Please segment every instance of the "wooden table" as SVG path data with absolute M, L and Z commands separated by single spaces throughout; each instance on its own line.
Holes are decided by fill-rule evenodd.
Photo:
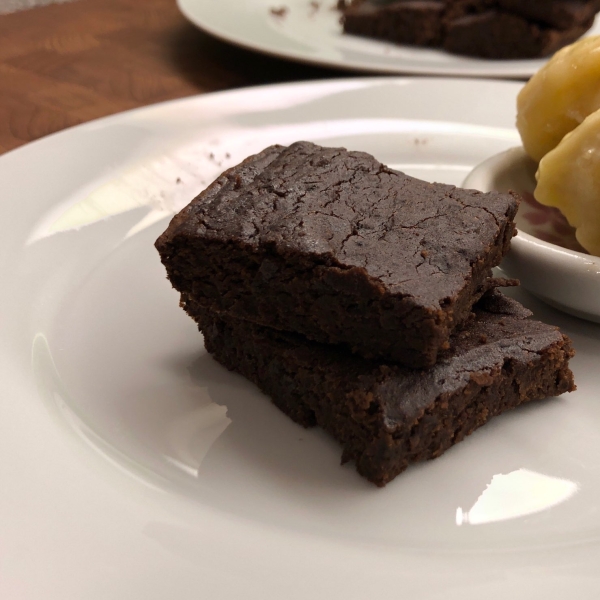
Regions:
M 78 0 L 0 16 L 0 153 L 61 129 L 113 113 L 169 99 L 230 88 L 273 82 L 339 76 L 344 73 L 278 60 L 239 49 L 218 41 L 199 31 L 182 17 L 173 0 Z

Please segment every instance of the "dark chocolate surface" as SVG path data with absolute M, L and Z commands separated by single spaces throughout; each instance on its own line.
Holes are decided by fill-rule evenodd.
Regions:
M 425 370 L 414 370 L 356 357 L 337 347 L 314 344 L 297 335 L 279 332 L 239 320 L 223 320 L 207 312 L 200 321 L 207 349 L 224 365 L 245 375 L 273 398 L 275 404 L 304 426 L 321 425 L 344 445 L 344 460 L 354 460 L 360 473 L 378 485 L 385 485 L 412 462 L 436 457 L 494 416 L 525 402 L 574 390 L 573 378 L 567 362 L 573 353 L 569 340 L 554 327 L 527 318 L 529 313 L 517 303 L 496 293 L 483 300 L 475 310 L 475 317 L 463 330 L 452 337 L 451 348 L 444 352 L 435 366 Z
M 600 0 L 428 0 L 354 0 L 340 4 L 345 32 L 404 44 L 426 46 L 440 46 L 453 53 L 496 59 L 529 58 L 549 55 L 561 47 L 576 40 L 592 26 L 595 15 L 600 9 Z
M 439 349 L 446 343 L 450 332 L 468 316 L 471 307 L 490 285 L 489 273 L 508 249 L 519 199 L 511 194 L 484 193 L 421 181 L 386 167 L 367 154 L 299 142 L 288 147 L 272 146 L 225 173 L 176 217 L 156 243 L 173 286 L 182 293 L 182 304 L 193 317 L 192 304 L 275 328 L 297 332 L 324 343 L 344 343 L 365 357 L 383 357 L 414 366 L 433 364 Z
M 582 36 L 592 25 L 592 21 L 565 29 L 554 29 L 541 25 L 532 23 L 517 15 L 501 11 L 494 10 L 455 19 L 447 26 L 443 46 L 447 50 L 455 54 L 474 55 L 486 58 L 500 58 L 505 59 L 532 58 L 549 55 Z
M 600 0 L 498 0 L 498 6 L 501 10 L 513 13 L 529 20 L 543 24 L 561 30 L 573 28 L 589 23 L 600 9 Z
M 405 294 L 419 298 L 423 304 L 435 306 L 461 288 L 473 262 L 481 258 L 486 246 L 494 241 L 503 222 L 515 214 L 518 200 L 512 195 L 459 189 L 449 185 L 427 183 L 386 167 L 366 153 L 346 151 L 342 148 L 323 148 L 307 142 L 298 142 L 286 148 L 276 146 L 267 149 L 241 167 L 225 174 L 187 209 L 184 218 L 176 220 L 162 238 L 162 245 L 171 237 L 186 235 L 225 242 L 236 241 L 251 250 L 266 245 L 282 256 L 299 255 L 309 256 L 316 262 L 343 269 L 357 267 L 373 285 L 384 286 L 390 293 Z

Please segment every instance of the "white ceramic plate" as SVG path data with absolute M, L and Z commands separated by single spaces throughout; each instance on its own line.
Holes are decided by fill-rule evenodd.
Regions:
M 529 78 L 544 64 L 546 60 L 486 60 L 457 56 L 438 50 L 396 45 L 354 36 L 343 35 L 335 0 L 266 0 L 177 0 L 180 10 L 191 22 L 207 32 L 223 40 L 246 48 L 289 59 L 337 68 L 396 74 L 404 73 L 496 77 Z M 271 11 L 284 7 L 288 10 L 282 18 Z M 589 34 L 600 34 L 600 23 L 596 22 Z
M 592 256 L 583 249 L 576 239 L 575 231 L 558 209 L 544 206 L 537 202 L 533 194 L 536 184 L 535 176 L 538 165 L 525 152 L 520 145 L 490 157 L 474 168 L 464 181 L 464 187 L 477 189 L 485 192 L 494 190 L 506 192 L 513 189 L 521 194 L 522 200 L 516 219 L 518 234 L 512 241 L 511 251 L 502 263 L 502 269 L 507 276 L 520 279 L 523 286 L 538 297 L 558 308 L 576 316 L 600 323 L 600 257 Z M 557 279 L 562 284 L 556 285 Z
M 173 213 L 228 165 L 273 142 L 286 143 L 301 138 L 373 152 L 382 161 L 428 179 L 458 184 L 480 159 L 517 144 L 513 123 L 517 84 L 466 80 L 357 79 L 251 89 L 182 100 L 111 117 L 52 136 L 0 157 L 0 429 L 0 598 L 25 600 L 190 599 L 418 599 L 596 598 L 600 553 L 600 410 L 598 405 L 600 328 L 553 311 L 520 294 L 540 318 L 561 325 L 573 338 L 578 354 L 573 363 L 579 392 L 533 405 L 498 418 L 437 460 L 411 468 L 382 490 L 359 478 L 351 465 L 339 466 L 340 448 L 322 432 L 296 427 L 247 381 L 223 369 L 208 357 L 194 325 L 179 308 L 152 244 Z

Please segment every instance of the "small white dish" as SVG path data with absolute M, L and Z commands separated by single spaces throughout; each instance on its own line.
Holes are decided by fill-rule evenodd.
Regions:
M 340 22 L 340 13 L 336 8 L 336 0 L 210 0 L 177 0 L 179 8 L 188 20 L 206 32 L 227 42 L 249 49 L 292 60 L 324 66 L 381 73 L 400 74 L 405 73 L 478 77 L 506 77 L 527 79 L 540 69 L 548 59 L 509 60 L 490 60 L 454 55 L 437 49 L 402 46 L 382 41 L 343 34 Z M 600 34 L 600 19 L 591 29 L 588 35 Z
M 579 317 L 600 323 L 600 257 L 592 256 L 585 251 L 576 240 L 574 230 L 557 209 L 543 206 L 534 199 L 533 194 L 536 184 L 535 175 L 538 165 L 525 152 L 522 147 L 516 147 L 493 156 L 474 168 L 464 181 L 463 186 L 487 192 L 495 190 L 503 192 L 513 190 L 524 197 L 516 219 L 518 234 L 513 240 L 511 250 L 500 266 L 507 276 L 519 279 L 522 286 L 541 299 L 559 309 Z

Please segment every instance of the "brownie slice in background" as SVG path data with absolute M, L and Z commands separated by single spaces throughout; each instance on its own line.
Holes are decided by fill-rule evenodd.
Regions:
M 442 19 L 445 8 L 443 1 L 419 1 L 396 2 L 389 5 L 380 5 L 368 3 L 363 3 L 350 8 L 344 12 L 344 28 L 346 32 L 365 37 L 372 37 L 393 42 L 422 46 L 439 46 L 442 41 Z
M 409 45 L 441 47 L 452 53 L 494 59 L 534 58 L 549 55 L 582 36 L 593 24 L 595 15 L 600 9 L 600 0 L 440 0 L 436 1 L 420 0 L 353 0 L 340 2 L 344 32 Z
M 593 22 L 595 15 L 600 9 L 600 0 L 498 0 L 498 7 L 503 10 L 559 30 L 564 30 L 584 26 Z
M 490 11 L 458 18 L 447 23 L 442 47 L 452 53 L 486 58 L 505 59 L 532 58 L 550 55 L 562 47 L 580 38 L 591 26 L 593 21 L 565 29 L 553 29 L 537 23 L 533 23 L 519 16 L 499 11 Z

